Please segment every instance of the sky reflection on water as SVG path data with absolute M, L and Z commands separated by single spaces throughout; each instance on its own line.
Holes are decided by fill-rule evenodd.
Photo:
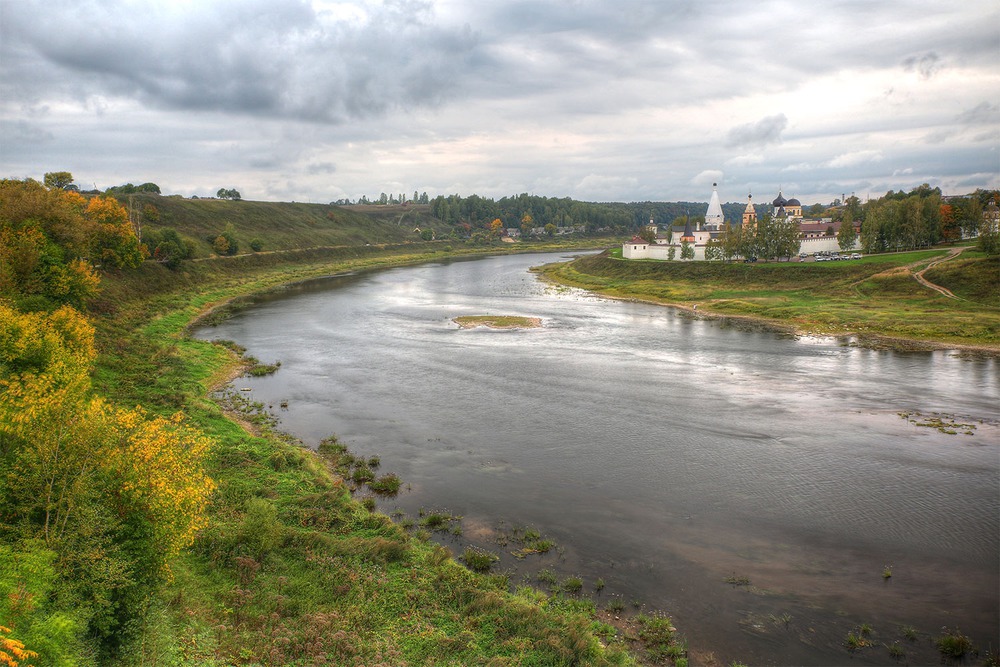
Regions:
M 607 300 L 544 284 L 526 270 L 557 256 L 508 256 L 368 273 L 297 286 L 199 335 L 236 340 L 261 360 L 283 362 L 277 375 L 237 381 L 268 405 L 288 401 L 288 409 L 277 411 L 282 427 L 312 445 L 333 432 L 359 454 L 381 456 L 382 470 L 400 473 L 411 489 L 380 507 L 416 515 L 420 508 L 446 508 L 465 517 L 466 535 L 454 545 L 488 540 L 499 525 L 533 525 L 561 545 L 561 552 L 520 563 L 504 558 L 523 577 L 544 566 L 608 583 L 604 593 L 666 610 L 674 616 L 703 663 L 708 650 L 720 661 L 825 664 L 850 658 L 842 646 L 847 632 L 859 623 L 872 623 L 890 642 L 904 623 L 930 634 L 956 624 L 983 646 L 997 646 L 1000 533 L 1000 368 L 994 360 L 962 360 L 947 352 L 903 354 L 846 347 L 831 339 L 791 340 L 775 333 L 747 331 L 654 305 Z M 450 318 L 480 313 L 542 317 L 543 329 L 517 331 L 459 330 Z M 899 417 L 914 411 L 943 414 L 976 426 L 974 436 L 948 435 Z M 734 588 L 723 581 L 736 572 L 751 579 L 754 586 Z M 855 657 L 862 664 L 890 663 L 887 653 Z M 907 655 L 936 657 L 928 641 Z M 766 622 L 784 613 L 796 620 L 786 625 Z M 890 581 L 880 576 L 887 564 L 894 568 Z

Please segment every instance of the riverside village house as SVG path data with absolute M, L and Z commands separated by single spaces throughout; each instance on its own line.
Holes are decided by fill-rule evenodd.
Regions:
M 655 243 L 650 243 L 637 235 L 623 245 L 623 257 L 627 259 L 655 259 L 666 260 L 672 257 L 680 258 L 682 244 L 686 242 L 694 249 L 694 260 L 705 260 L 705 247 L 710 240 L 719 237 L 725 229 L 725 221 L 716 183 L 713 183 L 713 190 L 703 224 L 695 230 L 689 221 L 682 227 L 676 225 L 661 232 L 651 218 L 649 226 L 655 232 Z M 779 189 L 779 194 L 771 203 L 774 216 L 787 218 L 798 222 L 801 242 L 800 251 L 811 254 L 819 252 L 837 253 L 840 249 L 837 238 L 837 233 L 842 223 L 829 218 L 819 219 L 804 219 L 802 205 L 797 198 L 785 199 Z M 744 227 L 757 225 L 757 214 L 752 198 L 749 194 L 741 222 Z M 854 222 L 857 241 L 854 249 L 860 248 L 860 222 Z

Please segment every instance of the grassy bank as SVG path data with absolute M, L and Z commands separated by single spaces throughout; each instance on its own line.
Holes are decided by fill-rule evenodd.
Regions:
M 211 390 L 240 372 L 240 360 L 229 348 L 186 338 L 185 329 L 195 318 L 224 304 L 297 281 L 338 273 L 444 258 L 435 244 L 385 248 L 363 247 L 302 251 L 290 263 L 288 255 L 258 255 L 184 264 L 179 272 L 148 262 L 136 272 L 107 276 L 97 308 L 99 359 L 95 382 L 100 392 L 123 404 L 140 404 L 165 414 L 182 409 L 191 423 L 215 441 L 207 466 L 217 486 L 209 509 L 210 523 L 190 550 L 173 564 L 174 580 L 134 627 L 136 638 L 121 663 L 131 665 L 321 665 L 576 665 L 636 664 L 627 647 L 635 640 L 641 653 L 640 631 L 623 632 L 600 621 L 592 601 L 572 591 L 545 593 L 523 587 L 511 592 L 506 575 L 473 573 L 454 559 L 446 548 L 433 544 L 426 527 L 403 528 L 354 499 L 342 474 L 343 449 L 333 437 L 316 453 L 273 429 L 261 406 L 249 405 L 237 395 L 221 401 L 209 397 Z M 684 665 L 683 648 L 672 634 L 656 636 L 649 655 L 671 655 Z
M 986 257 L 971 249 L 926 271 L 926 279 L 952 291 L 959 298 L 950 298 L 919 284 L 913 275 L 947 253 L 947 249 L 877 256 L 847 262 L 744 264 L 636 261 L 623 260 L 607 253 L 544 268 L 544 274 L 551 280 L 618 298 L 630 298 L 690 308 L 711 315 L 752 318 L 802 333 L 857 337 L 862 344 L 887 345 L 909 349 L 925 346 L 970 346 L 1000 353 L 1000 257 Z
M 420 241 L 416 228 L 430 228 L 443 238 L 451 229 L 431 216 L 427 206 L 399 207 L 378 206 L 348 207 L 296 202 L 265 202 L 210 199 L 186 199 L 181 197 L 138 194 L 132 196 L 131 207 L 142 220 L 144 232 L 170 228 L 194 243 L 196 257 L 206 257 L 212 254 L 211 238 L 221 233 L 229 226 L 242 252 L 250 252 L 251 240 L 260 239 L 262 252 L 329 246 L 362 246 L 366 243 L 397 243 Z

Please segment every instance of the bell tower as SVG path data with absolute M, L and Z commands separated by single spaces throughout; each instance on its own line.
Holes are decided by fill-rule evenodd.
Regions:
M 748 201 L 742 216 L 742 224 L 744 227 L 751 226 L 756 226 L 757 222 L 757 216 L 754 205 L 752 201 L 752 195 L 748 193 Z

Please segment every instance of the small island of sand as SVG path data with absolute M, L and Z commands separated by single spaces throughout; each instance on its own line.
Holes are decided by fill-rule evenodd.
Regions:
M 533 317 L 495 315 L 477 315 L 473 316 L 462 316 L 453 318 L 454 322 L 464 329 L 468 329 L 483 326 L 495 329 L 507 329 L 538 328 L 542 326 L 541 318 Z

